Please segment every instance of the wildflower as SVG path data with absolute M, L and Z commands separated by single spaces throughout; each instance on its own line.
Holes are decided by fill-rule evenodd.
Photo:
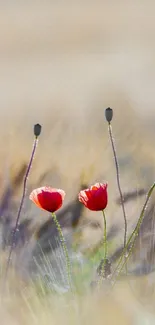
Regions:
M 107 187 L 107 183 L 103 184 L 101 183 L 97 183 L 94 185 L 90 187 L 92 188 L 80 191 L 80 192 L 78 197 L 80 202 L 84 204 L 89 210 L 96 211 L 100 211 L 105 209 L 107 205 L 108 200 Z
M 29 198 L 40 208 L 47 211 L 52 212 L 52 213 L 58 210 L 62 205 L 65 197 L 65 193 L 63 190 L 49 187 L 45 186 L 46 187 L 41 187 L 33 190 L 31 193 Z

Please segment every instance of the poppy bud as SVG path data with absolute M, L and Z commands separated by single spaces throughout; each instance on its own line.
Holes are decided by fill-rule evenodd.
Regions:
M 112 110 L 109 106 L 106 110 L 105 108 L 105 116 L 108 123 L 110 123 L 112 119 L 113 115 L 113 108 Z
M 37 138 L 40 134 L 41 132 L 41 125 L 39 124 L 35 124 L 34 127 L 34 134 Z

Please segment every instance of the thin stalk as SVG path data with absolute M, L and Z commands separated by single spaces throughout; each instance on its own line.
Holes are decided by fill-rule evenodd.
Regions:
M 107 253 L 107 238 L 106 223 L 106 219 L 105 212 L 106 211 L 102 210 L 104 222 L 104 262 L 105 260 L 104 265 L 106 263 Z
M 34 142 L 32 152 L 29 163 L 27 169 L 24 179 L 23 188 L 23 192 L 19 208 L 16 220 L 15 225 L 12 236 L 12 241 L 7 262 L 4 278 L 3 283 L 3 290 L 4 290 L 8 273 L 10 265 L 12 255 L 15 243 L 15 238 L 16 234 L 19 224 L 20 216 L 24 201 L 26 192 L 27 182 L 29 174 L 31 168 L 35 153 L 38 141 L 38 139 L 36 136 Z
M 145 211 L 147 207 L 147 205 L 149 201 L 153 191 L 155 187 L 155 183 L 153 183 L 153 184 L 148 192 L 147 196 L 141 211 L 140 216 L 138 220 L 137 224 L 134 230 L 130 236 L 127 242 L 126 246 L 123 250 L 122 254 L 116 267 L 113 273 L 112 280 L 114 277 L 116 273 L 116 277 L 114 282 L 113 285 L 115 284 L 116 280 L 119 276 L 123 268 L 130 257 L 132 253 L 134 245 L 135 245 L 136 239 L 139 233 L 140 228 L 143 221 Z M 126 253 L 129 246 L 130 246 L 130 248 L 127 256 L 122 265 L 121 267 L 121 263 L 123 258 Z M 119 268 L 120 266 L 120 270 Z M 118 274 L 117 272 L 118 270 Z
M 116 172 L 117 184 L 120 196 L 121 205 L 124 219 L 124 248 L 125 248 L 127 240 L 127 219 L 125 210 L 123 194 L 122 193 L 120 182 L 120 177 L 119 166 L 117 156 L 115 145 L 114 139 L 113 137 L 111 124 L 109 121 L 108 125 L 108 129 L 111 142 L 114 157 Z M 126 276 L 127 274 L 127 264 L 125 264 Z M 126 259 L 126 255 L 124 253 L 124 259 Z
M 103 240 L 104 254 L 103 263 L 101 269 L 101 279 L 98 281 L 98 283 L 99 285 L 101 281 L 100 280 L 102 280 L 102 276 L 104 276 L 105 267 L 106 263 L 107 255 L 107 234 L 106 219 L 105 212 L 106 211 L 102 210 L 104 223 L 104 231 Z
M 68 281 L 68 283 L 72 291 L 71 271 L 71 267 L 70 260 L 68 252 L 66 245 L 64 236 L 60 225 L 58 221 L 55 213 L 52 213 L 52 217 L 56 226 L 58 232 L 60 237 L 60 239 L 64 253 L 66 260 L 66 266 Z
M 109 121 L 108 125 L 108 129 L 111 142 L 114 158 L 116 170 L 117 183 L 120 196 L 120 199 L 123 213 L 124 219 L 125 232 L 124 233 L 124 248 L 125 248 L 127 240 L 127 219 L 125 210 L 123 194 L 122 193 L 120 182 L 120 177 L 119 166 L 117 156 L 115 145 L 114 139 L 113 137 L 111 124 Z

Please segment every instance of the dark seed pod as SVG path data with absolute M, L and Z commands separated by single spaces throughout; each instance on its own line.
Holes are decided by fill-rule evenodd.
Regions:
M 108 258 L 107 260 L 106 258 L 105 265 L 104 264 L 104 261 L 103 259 L 102 259 L 99 266 L 98 265 L 97 272 L 98 276 L 100 276 L 104 278 L 108 278 L 111 274 L 111 263 Z M 104 268 L 103 270 L 103 264 L 104 266 Z
M 39 136 L 41 132 L 41 128 L 42 128 L 40 124 L 35 124 L 34 127 L 34 134 L 37 138 Z
M 109 106 L 106 110 L 105 108 L 105 116 L 108 123 L 110 123 L 113 117 L 113 108 L 112 110 Z

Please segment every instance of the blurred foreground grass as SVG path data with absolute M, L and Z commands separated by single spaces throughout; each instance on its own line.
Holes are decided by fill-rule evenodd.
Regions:
M 114 289 L 110 294 L 105 296 L 104 292 L 96 293 L 98 292 L 89 291 L 83 295 L 76 295 L 73 297 L 67 294 L 59 295 L 54 295 L 41 289 L 41 287 L 37 287 L 30 283 L 26 285 L 14 277 L 10 277 L 10 282 L 12 288 L 12 292 L 6 294 L 1 303 L 0 312 L 1 310 L 1 324 L 5 324 L 14 325 L 19 324 L 23 325 L 32 324 L 86 324 L 94 325 L 96 323 L 101 324 L 117 325 L 147 324 L 151 325 L 154 324 L 154 294 L 146 305 L 141 305 L 138 299 L 140 299 L 142 294 L 141 287 L 146 281 L 145 277 L 136 280 L 136 286 L 139 287 L 139 292 L 136 296 L 134 289 L 132 291 L 128 281 L 119 281 Z

